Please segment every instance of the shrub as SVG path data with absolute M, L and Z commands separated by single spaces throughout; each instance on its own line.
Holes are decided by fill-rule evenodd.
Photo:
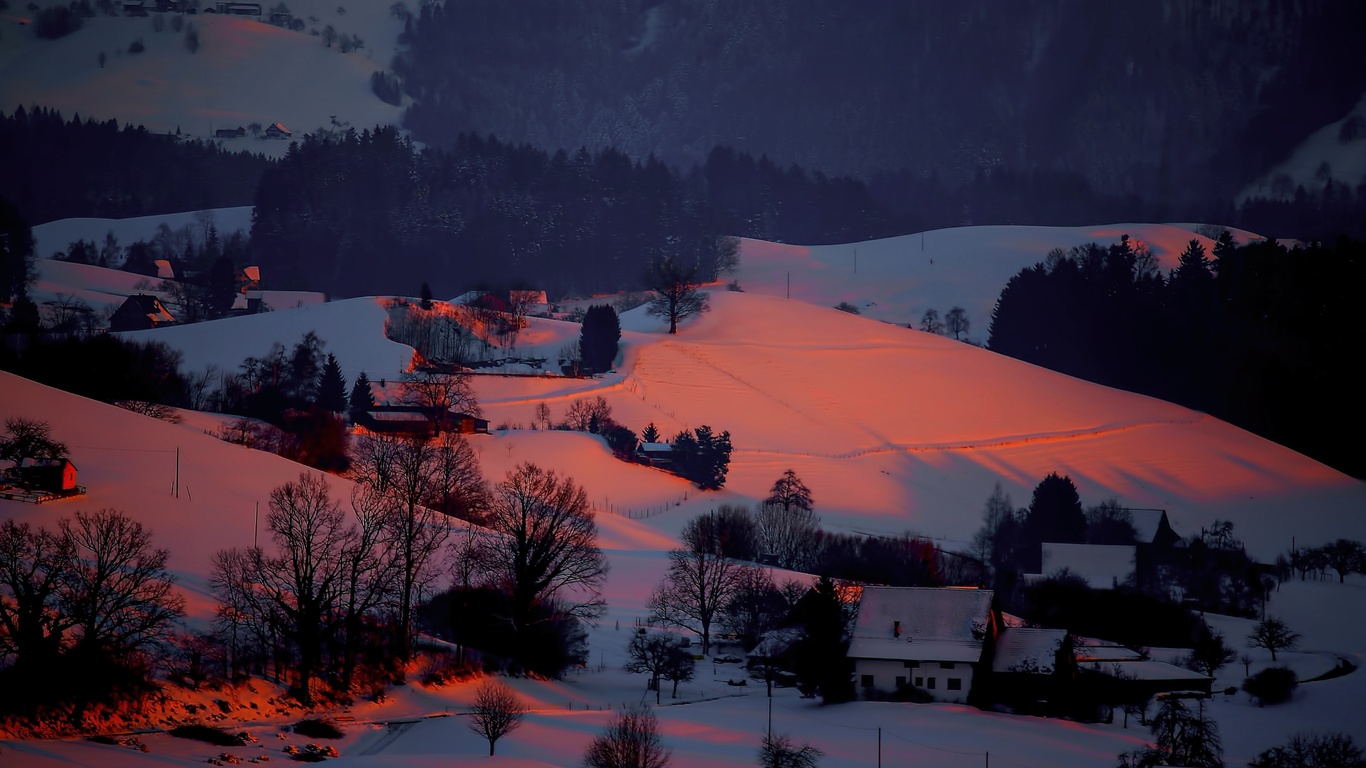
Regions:
M 1296 674 L 1287 667 L 1270 667 L 1246 679 L 1243 684 L 1242 689 L 1258 700 L 1259 706 L 1281 703 L 1290 699 L 1294 689 L 1298 684 Z
M 335 739 L 343 738 L 344 734 L 333 722 L 323 719 L 306 719 L 294 724 L 293 731 L 298 735 L 310 738 Z
M 1366 761 L 1360 748 L 1355 745 L 1351 737 L 1339 732 L 1313 736 L 1302 734 L 1295 735 L 1288 744 L 1271 748 L 1258 755 L 1249 765 L 1253 768 L 1366 768 Z
M 78 30 L 83 24 L 83 19 L 72 8 L 60 5 L 46 7 L 36 13 L 33 30 L 36 36 L 42 39 L 58 39 L 66 36 Z
M 138 39 L 131 43 L 128 50 L 129 54 L 139 54 L 145 51 L 145 46 L 142 40 Z

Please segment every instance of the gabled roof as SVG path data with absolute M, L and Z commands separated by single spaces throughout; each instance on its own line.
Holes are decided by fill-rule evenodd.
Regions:
M 974 662 L 980 660 L 982 641 L 973 635 L 983 633 L 989 621 L 993 592 L 989 590 L 948 588 L 898 587 L 864 587 L 849 653 L 850 658 L 957 661 Z
M 1034 672 L 1040 674 L 1052 674 L 1056 664 L 1056 655 L 1065 640 L 1067 633 L 1065 629 L 1019 627 L 1009 627 L 1000 633 L 992 665 L 993 672 Z
M 156 296 L 147 294 L 135 294 L 127 297 L 124 306 L 133 306 L 138 313 L 146 315 L 149 321 L 153 326 L 174 323 L 175 319 Z

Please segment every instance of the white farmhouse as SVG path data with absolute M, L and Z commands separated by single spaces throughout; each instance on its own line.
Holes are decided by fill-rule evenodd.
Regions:
M 864 587 L 848 656 L 854 661 L 855 682 L 864 698 L 892 694 L 911 685 L 941 701 L 965 702 L 972 685 L 974 673 L 982 658 L 984 642 L 993 641 L 1001 626 L 998 613 L 992 608 L 993 592 L 988 590 L 953 588 L 891 587 Z

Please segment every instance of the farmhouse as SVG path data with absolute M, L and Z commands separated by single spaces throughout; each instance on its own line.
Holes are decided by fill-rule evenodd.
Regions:
M 274 139 L 289 139 L 293 134 L 279 122 L 275 122 L 266 128 L 264 132 L 265 138 Z
M 635 453 L 640 460 L 653 466 L 667 466 L 673 462 L 673 448 L 672 444 L 665 442 L 641 442 Z
M 177 322 L 156 296 L 145 294 L 136 294 L 128 297 L 110 318 L 110 330 L 117 332 L 122 331 L 143 330 L 173 324 Z
M 216 6 L 218 13 L 230 15 L 253 16 L 259 16 L 263 13 L 261 4 L 253 3 L 231 2 L 218 2 Z
M 992 606 L 994 594 L 991 590 L 949 588 L 897 587 L 864 587 L 848 656 L 854 663 L 855 683 L 866 698 L 893 694 L 912 685 L 940 701 L 965 702 L 972 685 L 974 672 L 982 660 L 984 646 L 993 645 L 1000 628 L 1000 613 Z
M 240 126 L 236 128 L 221 128 L 216 130 L 214 137 L 220 139 L 224 139 L 241 138 L 246 136 L 246 129 Z
M 379 434 L 417 434 L 432 436 L 435 432 L 430 409 L 418 406 L 396 405 L 382 405 L 363 412 L 357 420 L 357 425 L 371 432 Z M 440 431 L 464 434 L 487 434 L 489 430 L 489 421 L 475 416 L 447 410 L 439 421 Z

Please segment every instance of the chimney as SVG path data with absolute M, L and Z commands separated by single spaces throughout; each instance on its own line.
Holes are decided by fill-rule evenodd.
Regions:
M 893 629 L 894 637 L 899 638 L 900 634 L 900 621 L 893 621 Z

